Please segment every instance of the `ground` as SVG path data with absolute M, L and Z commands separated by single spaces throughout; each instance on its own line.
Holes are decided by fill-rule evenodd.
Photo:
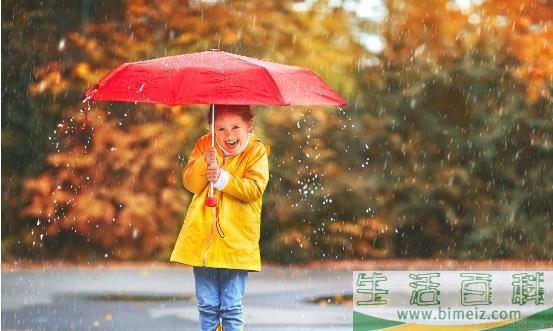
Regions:
M 195 306 L 193 273 L 190 267 L 174 263 L 120 263 L 111 261 L 103 263 L 75 264 L 63 262 L 34 263 L 23 261 L 2 263 L 2 330 L 198 330 L 198 314 Z M 352 270 L 428 270 L 477 269 L 482 270 L 521 269 L 553 270 L 553 261 L 464 261 L 442 260 L 372 260 L 317 263 L 284 266 L 264 264 L 260 273 L 250 273 L 244 300 L 246 328 L 250 330 L 351 330 L 351 301 L 339 299 L 343 296 L 348 297 L 352 294 Z

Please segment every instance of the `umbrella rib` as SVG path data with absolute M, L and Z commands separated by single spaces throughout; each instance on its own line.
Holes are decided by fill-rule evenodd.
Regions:
M 281 103 L 284 105 L 288 105 L 288 104 L 283 98 L 283 96 L 279 86 L 278 85 L 267 69 L 263 67 L 261 67 L 267 74 L 271 80 L 274 84 L 278 92 L 278 95 L 281 100 Z
M 278 85 L 274 79 L 271 75 L 268 69 L 264 67 L 250 62 L 240 58 L 241 57 L 233 56 L 230 53 L 231 57 L 238 59 L 240 61 L 252 66 L 263 69 L 274 84 L 278 92 L 278 96 L 282 105 L 289 105 L 283 98 L 282 92 L 281 91 Z

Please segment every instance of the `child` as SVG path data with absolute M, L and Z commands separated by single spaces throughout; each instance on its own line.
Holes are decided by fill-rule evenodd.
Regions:
M 259 245 L 262 196 L 269 178 L 268 159 L 269 147 L 253 134 L 252 112 L 249 106 L 229 106 L 215 105 L 215 135 L 216 147 L 211 147 L 211 134 L 207 134 L 197 140 L 183 173 L 184 187 L 194 194 L 170 259 L 169 260 L 193 266 L 201 331 L 211 331 L 220 328 L 220 318 L 223 331 L 244 330 L 242 299 L 249 271 L 261 271 Z M 209 207 L 204 204 L 210 190 L 210 182 L 214 184 L 217 207 Z M 210 109 L 207 122 L 212 125 Z

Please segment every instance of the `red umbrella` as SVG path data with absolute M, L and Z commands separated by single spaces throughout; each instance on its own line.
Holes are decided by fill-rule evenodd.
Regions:
M 86 92 L 86 97 L 95 100 L 128 101 L 134 102 L 159 103 L 169 105 L 196 104 L 260 105 L 336 105 L 345 106 L 346 104 L 342 97 L 311 71 L 305 68 L 281 64 L 265 60 L 252 58 L 216 50 L 201 52 L 122 64 L 101 79 L 96 85 Z
M 211 104 L 214 111 L 214 104 L 239 105 L 334 105 L 343 106 L 347 105 L 343 98 L 314 73 L 306 68 L 281 64 L 265 60 L 257 59 L 216 50 L 207 51 L 122 64 L 105 76 L 87 92 L 85 101 L 92 100 L 101 100 L 156 103 L 171 105 L 196 104 Z M 216 205 L 213 195 L 213 184 L 211 184 L 210 198 L 205 203 L 210 206 Z M 86 106 L 83 127 L 88 123 Z M 214 146 L 214 131 L 212 137 L 212 146 Z

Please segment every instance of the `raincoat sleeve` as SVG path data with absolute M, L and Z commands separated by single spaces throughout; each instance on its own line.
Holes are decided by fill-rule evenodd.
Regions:
M 234 174 L 230 173 L 230 177 L 227 185 L 223 188 L 222 192 L 229 194 L 240 200 L 247 202 L 253 201 L 261 198 L 264 191 L 267 185 L 269 177 L 268 156 L 268 151 L 262 143 L 258 149 L 253 153 L 243 176 L 238 176 Z
M 207 170 L 207 166 L 204 155 L 205 151 L 205 147 L 199 139 L 195 144 L 194 148 L 188 160 L 187 164 L 183 170 L 183 181 L 184 187 L 188 190 L 193 193 L 201 193 L 208 183 L 206 175 Z

